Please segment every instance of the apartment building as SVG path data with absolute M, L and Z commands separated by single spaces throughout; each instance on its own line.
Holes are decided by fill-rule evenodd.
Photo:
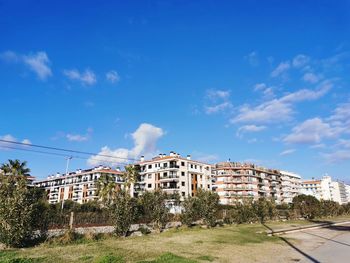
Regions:
M 311 195 L 315 197 L 319 200 L 330 200 L 342 204 L 350 202 L 350 196 L 348 190 L 349 186 L 342 182 L 332 181 L 331 177 L 325 174 L 321 179 L 317 180 L 308 180 L 302 181 L 301 193 L 308 195 Z
M 114 177 L 117 184 L 116 190 L 121 188 L 123 183 L 122 176 L 122 172 L 119 170 L 112 169 L 109 167 L 104 166 L 100 166 L 91 169 L 81 170 L 80 169 L 74 172 L 71 172 L 67 174 L 58 174 L 50 176 L 44 180 L 34 182 L 35 186 L 44 188 L 47 192 L 48 199 L 49 203 L 54 204 L 59 202 L 63 200 L 71 200 L 80 203 L 85 203 L 89 201 L 98 199 L 97 194 L 97 188 L 96 183 L 100 176 L 105 174 L 110 175 Z
M 271 198 L 277 202 L 275 203 L 280 203 L 283 201 L 282 194 L 282 180 L 281 173 L 277 170 L 261 167 L 254 164 L 233 162 L 220 162 L 215 165 L 215 178 L 216 176 L 215 187 L 216 191 L 220 197 L 220 203 L 225 204 L 233 204 L 246 198 L 252 198 L 253 200 L 257 200 L 261 197 Z
M 281 175 L 282 183 L 282 202 L 285 203 L 292 203 L 294 197 L 300 194 L 301 186 L 301 176 L 295 173 L 290 172 L 286 171 L 280 171 Z
M 138 164 L 134 164 L 140 166 L 140 179 L 133 188 L 134 196 L 142 195 L 143 192 L 148 191 L 152 191 L 159 189 L 169 194 L 177 193 L 181 195 L 181 199 L 188 196 L 195 196 L 198 189 L 211 190 L 212 184 L 212 172 L 211 165 L 199 161 L 191 160 L 191 156 L 189 155 L 185 158 L 174 152 L 170 152 L 170 155 L 160 154 L 150 160 L 145 160 L 143 156 Z

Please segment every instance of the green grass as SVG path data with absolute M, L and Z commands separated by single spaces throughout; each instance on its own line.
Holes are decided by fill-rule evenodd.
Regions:
M 31 248 L 7 250 L 0 252 L 0 262 L 87 262 L 91 263 L 128 262 L 145 262 L 149 263 L 170 262 L 182 263 L 205 262 L 231 262 L 233 257 L 238 261 L 261 261 L 262 258 L 271 257 L 275 254 L 272 250 L 277 249 L 284 252 L 285 244 L 277 238 L 268 236 L 263 232 L 267 229 L 263 225 L 254 224 L 250 225 L 228 226 L 205 229 L 199 227 L 172 229 L 159 234 L 152 234 L 139 237 L 118 238 L 113 236 L 108 236 L 97 240 L 84 238 L 82 241 L 72 239 L 72 243 L 66 242 L 61 243 L 57 241 L 42 244 L 36 247 Z

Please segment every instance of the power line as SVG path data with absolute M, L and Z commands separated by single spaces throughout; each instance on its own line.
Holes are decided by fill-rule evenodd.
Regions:
M 1 147 L 0 145 L 0 149 L 3 148 L 15 150 L 31 152 L 43 154 L 58 156 L 65 157 L 71 157 L 75 159 L 82 159 L 86 160 L 91 159 L 86 157 L 75 155 L 69 155 L 61 153 L 50 152 L 37 150 L 22 148 L 8 146 L 2 145 Z M 101 162 L 114 164 L 123 165 L 124 165 L 124 163 L 109 161 L 105 160 L 101 160 Z M 94 158 L 93 156 L 92 158 Z
M 48 146 L 33 144 L 26 143 L 13 141 L 6 140 L 0 139 L 0 142 L 8 143 L 13 144 L 25 146 L 30 147 L 34 147 L 38 148 L 47 149 L 51 150 L 68 152 L 72 153 L 76 153 L 81 154 L 98 156 L 107 158 L 111 158 L 115 159 L 131 161 L 140 161 L 139 159 L 129 158 L 112 156 L 110 155 L 101 154 L 88 152 L 74 150 L 61 148 Z M 3 147 L 5 146 L 0 146 Z

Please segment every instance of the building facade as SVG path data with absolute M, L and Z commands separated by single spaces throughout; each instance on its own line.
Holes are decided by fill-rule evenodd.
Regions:
M 285 171 L 280 171 L 281 175 L 282 183 L 282 202 L 285 203 L 292 203 L 294 197 L 300 194 L 301 186 L 301 176 L 297 174 L 291 172 Z
M 243 199 L 250 198 L 257 201 L 261 197 L 271 198 L 277 203 L 283 202 L 282 189 L 282 178 L 281 173 L 277 170 L 269 169 L 252 164 L 233 162 L 223 162 L 215 164 L 215 187 L 216 191 L 220 197 L 220 204 L 235 204 L 238 200 L 240 203 Z
M 116 188 L 121 188 L 123 183 L 122 176 L 122 172 L 118 170 L 110 169 L 112 168 L 104 166 L 100 166 L 91 169 L 83 170 L 78 170 L 75 172 L 71 172 L 67 174 L 58 174 L 51 176 L 44 180 L 34 182 L 35 186 L 44 188 L 47 192 L 47 195 L 49 203 L 54 204 L 64 200 L 71 200 L 82 204 L 90 201 L 98 199 L 97 192 L 97 187 L 96 183 L 100 176 L 105 174 L 114 177 L 117 185 Z
M 134 196 L 142 195 L 146 191 L 153 191 L 159 189 L 169 194 L 178 193 L 182 198 L 190 196 L 195 196 L 199 189 L 210 190 L 212 189 L 212 172 L 211 165 L 190 159 L 192 158 L 188 155 L 186 159 L 174 152 L 172 152 L 168 155 L 162 154 L 149 160 L 145 160 L 142 156 L 141 161 L 134 165 L 138 165 L 140 169 L 140 178 L 133 188 Z
M 302 181 L 302 185 L 301 192 L 302 194 L 311 195 L 315 197 L 319 200 L 329 200 L 343 204 L 350 202 L 349 186 L 342 182 L 332 181 L 332 177 L 325 175 L 319 180 L 306 180 Z

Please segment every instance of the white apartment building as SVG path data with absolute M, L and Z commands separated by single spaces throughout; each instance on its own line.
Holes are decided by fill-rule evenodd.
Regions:
M 286 171 L 280 171 L 281 175 L 282 183 L 282 202 L 285 203 L 292 203 L 294 197 L 300 194 L 301 186 L 301 176 L 295 173 L 290 172 Z
M 171 194 L 176 193 L 180 194 L 181 199 L 188 196 L 195 196 L 198 189 L 211 190 L 212 184 L 212 172 L 211 165 L 199 161 L 191 160 L 191 156 L 189 154 L 186 159 L 182 157 L 177 153 L 171 151 L 169 155 L 162 154 L 149 160 L 146 160 L 141 156 L 141 162 L 134 164 L 140 166 L 140 180 L 135 185 L 133 189 L 134 193 L 134 196 L 142 195 L 143 191 L 153 191 L 157 189 L 160 189 L 165 192 Z
M 100 177 L 101 175 L 106 174 L 110 175 L 114 177 L 117 184 L 116 190 L 121 188 L 123 183 L 122 176 L 122 172 L 119 170 L 115 170 L 105 166 L 100 166 L 91 169 L 79 170 L 62 175 L 58 173 L 58 174 L 50 176 L 44 180 L 34 182 L 34 186 L 45 188 L 47 195 L 49 203 L 54 204 L 59 202 L 63 200 L 71 200 L 80 203 L 85 203 L 89 201 L 98 199 L 97 195 L 97 191 L 96 182 Z
M 301 194 L 311 195 L 315 197 L 319 200 L 330 200 L 342 204 L 350 202 L 349 187 L 345 184 L 341 182 L 332 181 L 332 177 L 325 175 L 319 180 L 308 180 L 302 181 Z

